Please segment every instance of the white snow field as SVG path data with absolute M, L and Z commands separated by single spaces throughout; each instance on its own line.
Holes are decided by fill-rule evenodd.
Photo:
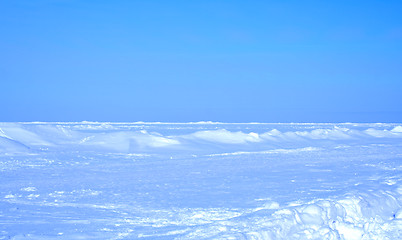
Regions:
M 0 123 L 0 239 L 352 239 L 402 239 L 402 124 L 375 123 L 371 124 L 264 124 L 260 123 L 234 124 L 205 122 L 193 123 L 105 123 L 89 122 L 67 123 L 36 123 Z

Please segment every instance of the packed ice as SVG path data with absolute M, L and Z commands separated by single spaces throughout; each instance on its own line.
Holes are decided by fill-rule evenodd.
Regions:
M 120 123 L 84 122 L 64 123 L 28 122 L 24 123 L 0 123 L 0 239 L 351 239 L 402 239 L 402 124 L 390 123 L 231 123 L 207 122 L 177 123 Z

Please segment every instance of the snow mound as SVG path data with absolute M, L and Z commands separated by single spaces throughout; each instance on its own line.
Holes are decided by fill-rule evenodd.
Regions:
M 402 126 L 398 126 L 394 127 L 391 131 L 392 132 L 398 133 L 402 133 Z
M 222 130 L 208 131 L 199 131 L 192 134 L 188 136 L 188 138 L 197 139 L 199 139 L 212 142 L 228 144 L 242 144 L 252 142 L 258 142 L 262 141 L 257 133 L 252 132 L 247 134 L 240 131 L 236 132 L 231 132 L 225 129 L 220 129 Z
M 400 194 L 382 191 L 374 193 L 369 193 L 350 196 L 338 200 L 328 199 L 318 199 L 311 202 L 283 208 L 279 208 L 279 205 L 270 203 L 268 207 L 257 208 L 253 211 L 246 212 L 232 220 L 227 220 L 219 224 L 195 230 L 198 234 L 192 233 L 177 239 L 203 239 L 207 238 L 220 239 L 315 239 L 319 240 L 324 239 L 354 240 L 389 239 L 400 239 L 402 235 L 402 198 Z M 221 233 L 217 233 L 214 229 L 221 229 Z

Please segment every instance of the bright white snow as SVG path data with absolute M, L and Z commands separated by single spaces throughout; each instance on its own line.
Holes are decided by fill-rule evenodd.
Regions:
M 0 239 L 369 239 L 402 239 L 402 124 L 356 124 L 352 123 L 338 124 L 231 124 L 207 122 L 193 123 L 103 123 L 91 122 L 69 123 L 0 123 Z

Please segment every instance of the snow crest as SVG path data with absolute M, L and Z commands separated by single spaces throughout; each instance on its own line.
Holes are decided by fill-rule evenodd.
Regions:
M 253 123 L 241 125 L 243 129 L 258 126 L 263 126 L 257 131 L 246 132 L 242 130 L 235 130 L 231 124 L 203 122 L 195 124 L 172 124 L 170 128 L 166 123 L 143 124 L 139 123 L 128 124 L 116 123 L 95 123 L 83 122 L 76 123 L 0 123 L 0 151 L 6 152 L 11 148 L 15 149 L 18 145 L 22 148 L 27 148 L 33 150 L 49 149 L 58 150 L 67 148 L 85 151 L 103 151 L 127 153 L 145 153 L 151 151 L 186 151 L 187 149 L 203 151 L 211 154 L 235 149 L 243 151 L 264 151 L 277 149 L 313 147 L 320 144 L 324 141 L 328 144 L 336 144 L 340 142 L 357 143 L 373 143 L 382 139 L 402 139 L 402 125 L 393 125 L 373 124 L 369 125 L 331 124 L 320 125 L 312 127 L 308 125 L 276 124 L 266 125 Z M 181 134 L 172 134 L 165 129 L 188 129 Z

